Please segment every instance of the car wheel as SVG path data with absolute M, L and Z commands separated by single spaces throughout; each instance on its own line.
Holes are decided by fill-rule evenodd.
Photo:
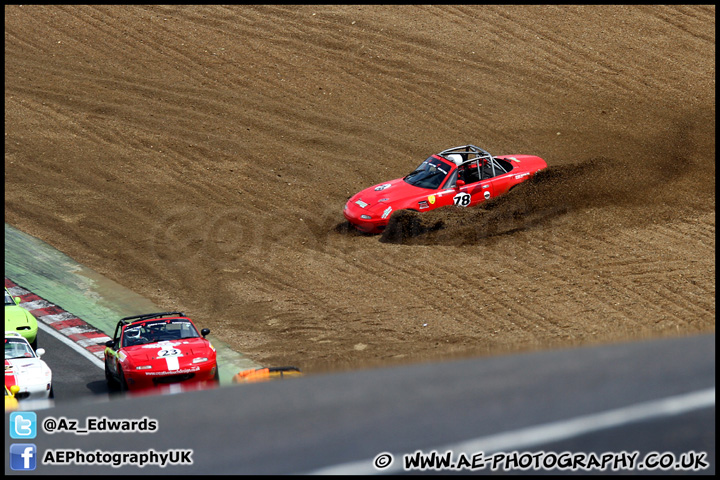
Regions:
M 387 228 L 383 231 L 381 241 L 385 243 L 402 243 L 417 236 L 443 228 L 443 221 L 437 221 L 432 225 L 426 225 L 421 220 L 419 211 L 412 209 L 402 209 L 394 211 L 392 217 L 394 221 L 391 228 Z
M 35 351 L 37 350 L 37 335 L 38 337 L 37 333 L 35 338 L 30 344 L 34 352 Z
M 119 366 L 118 368 L 119 386 L 120 391 L 123 392 L 127 392 L 128 390 L 127 382 L 126 381 L 122 370 Z
M 47 398 L 54 399 L 54 388 L 52 385 L 50 390 L 49 397 Z
M 220 383 L 219 374 L 219 369 L 216 364 L 216 372 L 214 378 L 214 379 L 218 384 Z
M 105 364 L 105 376 L 108 386 L 109 390 L 113 391 L 118 389 L 119 386 L 115 379 L 110 372 L 107 366 L 107 364 Z

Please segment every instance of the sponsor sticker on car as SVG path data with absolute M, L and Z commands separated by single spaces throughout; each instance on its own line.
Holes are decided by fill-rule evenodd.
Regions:
M 154 376 L 173 375 L 196 372 L 200 370 L 200 367 L 196 366 L 194 367 L 185 368 L 172 371 L 151 371 L 144 374 L 147 376 Z

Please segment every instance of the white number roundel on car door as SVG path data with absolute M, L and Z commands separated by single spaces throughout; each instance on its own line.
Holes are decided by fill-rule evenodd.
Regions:
M 459 193 L 453 197 L 454 204 L 455 206 L 466 207 L 470 204 L 471 199 L 471 195 L 467 193 L 463 192 Z

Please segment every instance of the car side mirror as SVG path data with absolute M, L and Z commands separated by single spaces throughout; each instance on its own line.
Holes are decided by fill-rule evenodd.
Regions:
M 203 337 L 204 338 L 210 333 L 210 329 L 206 328 L 204 328 L 201 330 L 201 334 Z
M 465 185 L 466 184 L 464 180 L 458 179 L 457 178 L 456 184 L 456 188 L 459 188 Z
M 106 347 L 113 348 L 115 341 L 114 340 L 110 340 L 105 343 L 105 345 Z
M 38 348 L 35 352 L 38 358 L 42 357 L 45 353 L 45 349 L 43 348 Z
M 14 301 L 16 305 L 19 305 L 21 302 L 21 298 L 19 297 L 14 297 Z

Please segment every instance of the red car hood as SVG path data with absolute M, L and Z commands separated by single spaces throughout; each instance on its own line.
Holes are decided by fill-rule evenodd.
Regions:
M 154 368 L 158 368 L 165 369 L 168 364 L 168 358 L 177 359 L 180 366 L 188 364 L 192 364 L 193 359 L 199 357 L 207 357 L 209 360 L 215 356 L 215 351 L 209 346 L 209 342 L 202 338 L 190 338 L 178 340 L 170 341 L 165 341 L 149 344 L 124 347 L 121 351 L 133 365 L 150 365 Z
M 380 211 L 392 205 L 394 210 L 404 208 L 419 196 L 432 194 L 434 190 L 425 189 L 411 185 L 400 178 L 364 189 L 352 197 L 348 202 L 354 204 L 370 212 L 376 214 Z

